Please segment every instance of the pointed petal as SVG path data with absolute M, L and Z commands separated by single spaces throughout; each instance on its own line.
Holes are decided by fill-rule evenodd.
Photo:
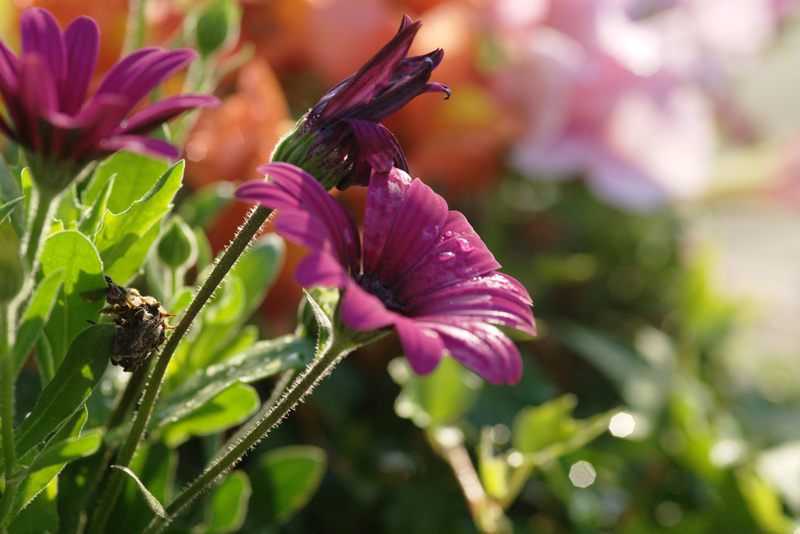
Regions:
M 319 104 L 312 110 L 312 114 L 317 114 L 325 120 L 332 121 L 344 117 L 352 108 L 368 103 L 387 86 L 391 79 L 396 66 L 407 54 L 414 37 L 421 26 L 421 22 L 406 24 L 405 16 L 401 29 L 389 43 L 385 46 L 342 85 L 336 87 L 336 91 L 329 99 L 325 99 L 324 109 L 320 109 Z
M 19 60 L 13 52 L 5 46 L 1 39 L 0 41 L 0 90 L 7 101 L 12 99 L 18 90 L 19 86 L 18 78 L 19 66 Z
M 66 29 L 64 35 L 67 52 L 67 71 L 66 82 L 62 88 L 61 95 L 61 112 L 69 114 L 75 114 L 85 101 L 88 88 L 95 70 L 99 48 L 99 27 L 91 17 L 81 16 L 73 20 Z
M 14 121 L 23 138 L 28 139 L 34 149 L 40 150 L 44 149 L 44 142 L 39 127 L 39 118 L 45 118 L 56 111 L 57 101 L 56 89 L 53 78 L 48 71 L 50 69 L 44 65 L 44 60 L 37 54 L 29 54 L 24 57 L 20 64 L 20 71 L 19 78 L 20 86 L 26 89 L 20 93 L 21 112 L 22 116 L 18 118 L 14 116 Z
M 399 149 L 399 145 L 393 135 L 382 125 L 370 121 L 347 119 L 343 121 L 350 127 L 355 137 L 360 155 L 364 158 L 371 168 L 378 172 L 387 173 L 392 169 L 396 153 Z
M 136 134 L 147 133 L 185 111 L 199 107 L 209 108 L 219 106 L 219 101 L 216 97 L 208 95 L 177 95 L 162 99 L 131 116 L 119 129 L 119 133 Z

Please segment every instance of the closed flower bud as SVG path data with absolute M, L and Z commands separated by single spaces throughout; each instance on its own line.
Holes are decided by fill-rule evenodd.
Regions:
M 183 267 L 188 268 L 196 260 L 197 248 L 196 238 L 187 224 L 179 217 L 175 216 L 171 220 L 166 230 L 159 240 L 157 250 L 159 258 L 163 263 L 171 268 L 176 269 Z
M 206 58 L 223 50 L 237 41 L 239 36 L 239 28 L 241 20 L 241 9 L 236 1 L 229 0 L 215 0 L 203 7 L 196 20 L 194 30 L 197 47 L 202 57 Z

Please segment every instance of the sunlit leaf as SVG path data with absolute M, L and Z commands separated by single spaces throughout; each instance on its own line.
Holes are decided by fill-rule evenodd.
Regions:
M 152 424 L 162 426 L 187 416 L 210 401 L 224 390 L 236 383 L 251 383 L 274 375 L 288 369 L 301 368 L 314 360 L 314 344 L 307 339 L 285 336 L 280 338 L 258 342 L 240 353 L 206 369 L 198 371 L 180 386 L 158 402 Z
M 395 402 L 395 411 L 399 416 L 410 419 L 418 426 L 423 428 L 451 423 L 469 410 L 477 399 L 483 381 L 452 358 L 444 358 L 433 372 L 425 376 L 419 376 L 412 373 L 407 361 L 402 357 L 390 362 L 389 371 L 394 381 L 403 387 Z
M 253 486 L 252 500 L 262 505 L 252 508 L 251 512 L 260 524 L 284 523 L 290 519 L 305 506 L 317 490 L 323 478 L 327 465 L 326 454 L 322 449 L 311 446 L 290 446 L 270 451 L 261 458 L 258 464 L 251 472 L 251 479 Z
M 250 481 L 246 474 L 241 469 L 231 473 L 215 490 L 210 503 L 210 520 L 205 534 L 229 534 L 239 531 L 247 515 L 248 503 L 252 491 Z
M 45 324 L 48 320 L 56 302 L 61 289 L 64 271 L 60 269 L 56 269 L 48 274 L 38 285 L 22 318 L 22 322 L 18 329 L 16 342 L 13 348 L 14 376 L 18 373 L 32 347 L 43 330 Z
M 238 383 L 231 386 L 209 401 L 200 406 L 188 415 L 178 420 L 165 425 L 161 429 L 161 435 L 168 446 L 175 447 L 192 436 L 209 435 L 234 426 L 242 422 L 257 410 L 260 402 L 257 392 L 250 386 Z
M 87 320 L 95 319 L 97 313 L 104 303 L 101 298 L 94 302 L 88 302 L 86 295 L 103 295 L 107 285 L 103 276 L 102 266 L 96 250 L 88 238 L 76 231 L 67 230 L 53 234 L 44 242 L 41 257 L 41 272 L 45 277 L 62 268 L 64 272 L 62 289 L 57 303 L 45 328 L 52 350 L 56 367 L 60 364 L 72 340 L 87 327 Z
M 15 432 L 17 453 L 20 457 L 43 440 L 82 407 L 90 393 L 99 382 L 108 364 L 116 335 L 116 327 L 112 324 L 99 324 L 91 326 L 79 334 L 71 345 L 67 354 L 53 379 L 44 389 L 32 412 L 20 425 Z
M 122 471 L 134 481 L 149 507 L 153 512 L 160 517 L 165 519 L 168 517 L 162 505 L 157 498 L 153 496 L 147 488 L 129 468 L 117 465 L 112 465 L 111 467 Z

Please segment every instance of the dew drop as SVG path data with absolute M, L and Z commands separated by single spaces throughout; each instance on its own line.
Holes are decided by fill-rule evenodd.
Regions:
M 451 252 L 443 252 L 438 254 L 438 259 L 443 262 L 452 260 L 455 256 L 455 253 Z
M 457 238 L 456 241 L 458 244 L 461 251 L 467 253 L 471 252 L 475 248 L 467 239 L 463 238 Z
M 443 235 L 448 238 L 453 236 L 455 234 L 452 231 L 448 230 L 444 232 L 443 231 Z

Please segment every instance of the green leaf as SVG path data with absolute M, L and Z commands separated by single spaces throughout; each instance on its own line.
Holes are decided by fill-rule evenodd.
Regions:
M 183 418 L 162 427 L 162 437 L 167 445 L 174 448 L 193 436 L 209 435 L 229 428 L 242 422 L 257 410 L 260 402 L 258 394 L 251 386 L 240 384 L 234 384 L 224 391 Z
M 107 207 L 110 212 L 119 214 L 127 210 L 153 187 L 157 180 L 167 169 L 169 165 L 162 160 L 158 160 L 130 152 L 120 151 L 99 164 L 90 184 L 82 197 L 83 205 L 89 205 L 94 204 L 109 180 L 115 175 L 115 181 Z
M 8 534 L 42 534 L 49 533 L 54 534 L 59 531 L 59 519 L 57 507 L 58 487 L 58 481 L 54 478 L 35 499 L 26 506 L 13 521 L 8 528 Z
M 78 437 L 72 437 L 59 441 L 54 444 L 50 443 L 34 461 L 28 469 L 33 472 L 48 466 L 58 464 L 63 464 L 78 458 L 88 456 L 95 453 L 99 448 L 102 443 L 102 433 L 100 429 L 93 429 Z
M 9 203 L 15 199 L 20 198 L 25 198 L 21 189 L 19 180 L 14 175 L 9 168 L 2 154 L 0 152 L 0 198 L 4 204 Z M 10 212 L 11 222 L 18 236 L 24 235 L 25 227 L 25 206 L 20 210 L 14 210 Z
M 160 229 L 158 224 L 153 224 L 138 240 L 127 249 L 122 257 L 118 259 L 115 263 L 105 270 L 106 274 L 116 281 L 124 284 L 131 280 L 142 268 L 142 264 L 148 252 L 158 236 Z
M 21 196 L 8 202 L 3 203 L 0 207 L 0 224 L 5 223 L 6 218 L 11 216 L 13 211 L 15 207 L 20 206 L 24 199 L 25 198 Z M 16 227 L 15 230 L 16 233 Z
M 169 502 L 172 498 L 172 492 L 177 464 L 177 456 L 176 451 L 168 449 L 162 442 L 158 442 L 140 448 L 131 463 L 130 468 L 138 477 L 139 481 L 147 487 L 150 494 L 160 502 Z M 139 534 L 144 531 L 152 518 L 152 514 L 135 481 L 131 480 L 126 482 L 122 493 L 111 515 L 114 519 L 114 534 Z
M 127 251 L 146 235 L 149 229 L 160 220 L 171 207 L 172 199 L 180 187 L 183 175 L 184 163 L 180 161 L 166 170 L 149 191 L 122 213 L 114 213 L 111 203 L 114 199 L 112 194 L 102 227 L 95 237 L 95 244 L 104 263 L 107 273 L 111 270 L 115 263 L 125 258 L 126 269 L 123 269 L 123 274 L 117 273 L 116 278 L 120 283 L 127 280 L 138 271 L 144 259 L 143 253 L 135 265 Z M 116 183 L 124 181 L 121 177 L 117 177 Z
M 89 208 L 82 213 L 78 229 L 82 234 L 90 236 L 94 236 L 100 228 L 102 224 L 116 176 L 112 176 L 105 184 L 98 196 Z
M 103 274 L 102 266 L 96 250 L 88 239 L 77 231 L 65 230 L 51 235 L 44 243 L 41 258 L 41 271 L 43 276 L 47 277 L 57 270 L 64 269 L 63 286 L 57 303 L 45 328 L 45 332 L 50 342 L 56 367 L 60 364 L 71 342 L 87 325 L 87 320 L 94 318 L 103 305 L 103 301 L 87 302 L 86 295 L 103 295 L 107 286 Z
M 116 334 L 116 326 L 112 324 L 99 324 L 91 326 L 79 334 L 71 345 L 67 354 L 53 379 L 44 389 L 32 412 L 20 425 L 16 431 L 16 448 L 18 456 L 22 456 L 47 437 L 84 405 L 86 399 L 100 380 L 107 366 L 113 347 Z
M 230 474 L 215 490 L 210 505 L 210 513 L 211 517 L 205 534 L 230 534 L 238 531 L 244 523 L 247 514 L 248 504 L 252 490 L 249 478 L 243 471 L 237 470 Z
M 244 254 L 218 290 L 215 297 L 204 310 L 200 318 L 201 326 L 191 343 L 184 343 L 174 357 L 175 363 L 172 370 L 173 376 L 169 377 L 171 385 L 175 385 L 188 374 L 220 362 L 222 354 L 228 353 L 227 348 L 242 326 L 260 304 L 277 275 L 283 262 L 285 245 L 279 237 L 272 235 L 257 240 L 253 247 Z
M 156 515 L 164 519 L 168 518 L 166 512 L 161 504 L 156 497 L 151 494 L 146 487 L 133 472 L 127 467 L 116 465 L 112 465 L 111 467 L 122 471 L 130 477 L 137 485 L 141 493 L 149 507 Z
M 435 370 L 424 377 L 417 376 L 412 372 L 408 363 L 404 358 L 398 358 L 390 362 L 389 371 L 394 381 L 403 387 L 395 402 L 395 411 L 399 416 L 410 419 L 418 426 L 423 428 L 447 425 L 459 418 L 473 406 L 483 385 L 483 381 L 452 358 L 443 358 Z
M 286 336 L 280 338 L 258 342 L 243 352 L 209 368 L 197 372 L 171 393 L 159 400 L 153 417 L 154 425 L 162 426 L 185 417 L 206 404 L 223 391 L 237 383 L 251 383 L 277 374 L 288 369 L 301 368 L 312 362 L 315 354 L 313 343 L 306 339 Z
M 14 376 L 18 373 L 31 349 L 36 342 L 51 314 L 61 289 L 64 271 L 60 269 L 56 269 L 44 278 L 38 285 L 23 316 L 17 335 L 16 343 L 13 349 L 12 357 L 14 368 Z
M 310 446 L 291 446 L 277 449 L 264 454 L 251 475 L 254 502 L 259 502 L 260 506 L 252 508 L 251 514 L 256 515 L 259 524 L 285 523 L 306 505 L 319 487 L 327 466 L 326 454 L 321 448 Z
M 514 419 L 512 431 L 512 442 L 515 449 L 524 454 L 537 456 L 528 460 L 539 464 L 572 452 L 580 448 L 607 430 L 611 418 L 618 410 L 596 415 L 585 420 L 574 420 L 571 415 L 577 403 L 577 399 L 574 395 L 568 394 L 535 407 L 527 407 L 520 411 Z
M 321 356 L 327 352 L 333 342 L 333 326 L 330 318 L 315 300 L 311 296 L 304 288 L 303 293 L 311 310 L 316 323 L 318 332 L 316 353 Z

